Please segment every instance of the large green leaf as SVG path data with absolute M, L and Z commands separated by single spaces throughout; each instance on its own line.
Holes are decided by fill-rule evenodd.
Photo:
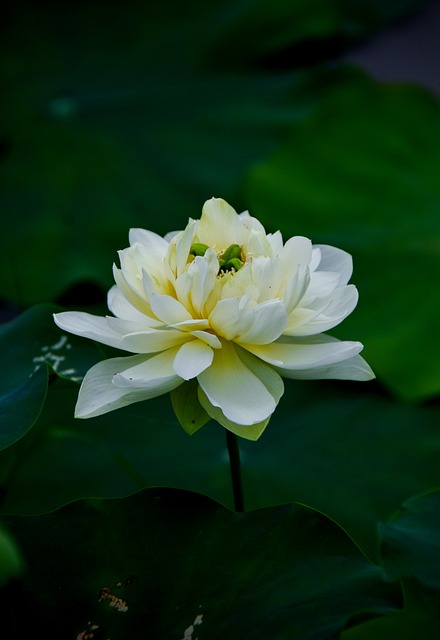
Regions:
M 282 53 L 292 44 L 320 37 L 357 37 L 417 3 L 409 0 L 386 14 L 378 0 L 358 2 L 359 13 L 347 3 L 324 0 L 267 3 L 230 0 L 205 3 L 170 0 L 159 3 L 128 1 L 123 7 L 104 5 L 97 0 L 85 4 L 71 1 L 11 4 L 3 22 L 1 70 L 6 92 L 1 104 L 2 192 L 1 202 L 3 229 L 9 241 L 0 254 L 0 297 L 26 305 L 55 298 L 75 283 L 88 279 L 107 287 L 111 281 L 110 267 L 118 249 L 126 246 L 128 227 L 143 226 L 163 233 L 182 226 L 189 216 L 198 216 L 203 201 L 214 195 L 224 197 L 243 209 L 247 203 L 238 201 L 238 190 L 245 172 L 252 163 L 265 157 L 282 138 L 287 126 L 303 117 L 326 93 L 329 82 L 339 82 L 340 73 L 320 70 L 280 73 L 247 66 L 248 60 Z M 286 57 L 298 66 L 309 62 L 304 54 Z
M 293 128 L 289 138 L 272 157 L 251 171 L 247 185 L 246 198 L 250 210 L 270 227 L 279 222 L 285 235 L 307 235 L 316 243 L 334 244 L 352 253 L 354 257 L 354 281 L 360 292 L 360 302 L 357 309 L 335 333 L 340 336 L 362 340 L 367 346 L 366 357 L 381 380 L 403 399 L 425 399 L 440 392 L 440 343 L 436 338 L 440 308 L 440 298 L 434 295 L 440 276 L 438 249 L 440 238 L 440 182 L 437 175 L 440 162 L 440 108 L 433 96 L 423 90 L 401 86 L 382 86 L 354 73 L 351 81 L 342 86 L 330 88 L 327 99 L 315 113 Z
M 45 399 L 47 387 L 47 365 L 61 377 L 79 382 L 89 367 L 103 357 L 93 344 L 74 337 L 68 337 L 57 328 L 52 319 L 52 313 L 60 309 L 53 305 L 38 305 L 0 327 L 0 348 L 4 365 L 0 369 L 0 449 L 7 447 L 21 438 L 34 424 L 42 408 Z
M 238 515 L 202 496 L 181 491 L 160 489 L 141 492 L 125 500 L 79 502 L 42 517 L 9 517 L 7 523 L 21 546 L 28 570 L 23 591 L 7 612 L 15 620 L 15 637 L 24 637 L 34 629 L 44 627 L 46 638 L 76 637 L 83 632 L 97 632 L 100 638 L 124 639 L 137 636 L 142 628 L 155 638 L 184 638 L 196 636 L 218 640 L 228 637 L 259 640 L 269 638 L 305 640 L 335 638 L 353 618 L 390 613 L 402 605 L 400 588 L 385 581 L 380 568 L 368 562 L 349 538 L 336 524 L 318 512 L 298 505 L 287 505 Z
M 339 522 L 368 554 L 379 559 L 378 522 L 387 520 L 407 497 L 440 486 L 438 423 L 439 407 L 406 407 L 380 394 L 373 384 L 303 381 L 287 381 L 285 394 L 267 429 L 257 443 L 240 441 L 246 507 L 253 508 L 298 501 L 319 509 Z M 6 492 L 2 506 L 3 513 L 43 513 L 78 498 L 124 496 L 146 486 L 164 486 L 182 488 L 204 493 L 232 507 L 232 499 L 224 429 L 212 421 L 189 437 L 176 422 L 168 398 L 158 398 L 128 407 L 91 420 L 76 420 L 72 417 L 78 388 L 65 380 L 52 383 L 45 407 L 38 422 L 31 448 L 11 448 L 18 461 L 13 471 L 5 481 Z

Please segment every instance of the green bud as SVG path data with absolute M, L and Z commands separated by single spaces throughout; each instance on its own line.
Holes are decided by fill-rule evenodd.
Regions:
M 231 261 L 233 259 L 237 259 L 241 258 L 242 249 L 241 249 L 240 245 L 236 244 L 231 244 L 224 252 L 222 258 L 227 262 Z
M 219 270 L 223 270 L 222 269 L 226 263 L 226 261 L 222 259 L 219 259 Z
M 204 256 L 209 246 L 203 243 L 193 243 L 190 248 L 190 254 L 196 256 Z

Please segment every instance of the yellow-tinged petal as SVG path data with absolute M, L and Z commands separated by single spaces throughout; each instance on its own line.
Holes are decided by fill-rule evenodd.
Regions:
M 268 424 L 270 420 L 270 416 L 265 420 L 259 423 L 251 425 L 243 425 L 235 423 L 227 419 L 219 407 L 214 406 L 209 400 L 203 390 L 199 386 L 198 393 L 198 397 L 201 405 L 210 418 L 216 420 L 221 425 L 236 435 L 251 441 L 255 441 L 259 439 Z
M 226 418 L 232 422 L 244 425 L 250 425 L 262 422 L 272 414 L 275 409 L 284 389 L 282 379 L 274 369 L 246 352 L 236 345 L 227 341 L 222 341 L 222 349 L 213 351 L 213 363 L 198 376 L 199 383 L 212 405 L 220 408 Z
M 222 199 L 218 198 L 213 198 L 204 203 L 199 226 L 197 230 L 197 236 L 198 240 L 217 250 L 224 250 L 232 244 L 242 244 L 247 235 L 246 230 L 235 210 L 226 202 Z

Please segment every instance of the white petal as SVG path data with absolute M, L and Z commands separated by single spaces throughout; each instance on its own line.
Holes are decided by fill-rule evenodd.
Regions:
M 295 236 L 286 241 L 280 256 L 280 258 L 284 268 L 291 270 L 293 266 L 295 269 L 298 265 L 307 266 L 309 265 L 312 257 L 312 243 L 308 238 L 301 236 Z
M 319 266 L 321 259 L 321 253 L 320 248 L 315 245 L 314 244 L 312 251 L 312 255 L 311 260 L 309 265 L 310 269 L 311 273 L 312 272 L 316 271 Z
M 245 211 L 237 215 L 241 222 L 244 227 L 250 230 L 254 230 L 258 232 L 263 235 L 266 235 L 265 228 L 259 220 L 254 217 L 250 216 L 249 211 Z
M 300 266 L 296 270 L 284 289 L 283 299 L 287 313 L 290 314 L 301 301 L 306 292 L 310 282 L 310 271 L 308 266 Z
M 375 378 L 375 374 L 367 363 L 359 354 L 344 361 L 326 366 L 313 368 L 300 371 L 287 371 L 284 369 L 278 369 L 279 373 L 285 377 L 295 379 L 336 379 L 362 381 L 367 381 Z
M 354 285 L 348 285 L 339 288 L 333 293 L 330 300 L 324 304 L 323 308 L 317 313 L 312 310 L 308 313 L 306 309 L 297 309 L 289 316 L 287 327 L 284 333 L 289 336 L 303 336 L 314 335 L 329 330 L 337 325 L 354 310 L 358 301 L 358 291 Z
M 214 406 L 209 400 L 199 385 L 198 392 L 198 396 L 200 403 L 211 418 L 230 431 L 241 437 L 255 442 L 262 434 L 270 420 L 270 416 L 262 422 L 251 425 L 241 425 L 228 420 L 223 413 L 220 408 Z
M 199 340 L 193 340 L 183 345 L 179 350 L 176 355 L 173 366 L 175 373 L 185 380 L 189 380 L 194 378 L 211 365 L 213 358 L 213 349 L 205 343 Z
M 207 298 L 212 291 L 215 284 L 219 267 L 218 259 L 215 253 L 212 249 L 208 249 L 203 257 L 198 255 L 188 266 L 187 270 L 178 277 L 175 283 L 176 294 L 178 299 L 189 308 L 192 308 L 195 315 L 203 315 L 205 302 Z
M 308 302 L 316 297 L 327 297 L 331 295 L 339 285 L 340 276 L 337 272 L 319 271 L 315 271 L 311 275 L 309 286 L 307 290 L 307 294 L 304 298 L 303 302 L 304 306 L 307 306 Z
M 176 275 L 177 277 L 186 270 L 190 250 L 193 240 L 196 228 L 198 227 L 198 223 L 191 220 L 188 224 L 184 231 L 176 236 Z
M 272 233 L 267 234 L 267 238 L 272 248 L 272 256 L 278 256 L 281 252 L 283 248 L 283 242 L 282 235 L 280 231 L 276 231 L 275 233 L 271 234 Z
M 126 280 L 121 268 L 120 270 L 114 263 L 113 268 L 113 273 L 115 281 L 118 287 L 123 295 L 131 305 L 135 307 L 138 311 L 146 315 L 151 315 L 151 309 L 147 299 L 141 295 L 139 291 L 134 291 Z
M 133 305 L 129 303 L 116 284 L 109 290 L 107 297 L 107 305 L 110 311 L 117 317 L 136 322 L 141 322 L 145 321 L 145 315 L 137 310 Z
M 88 371 L 81 386 L 75 412 L 76 418 L 91 418 L 133 403 L 148 399 L 166 392 L 178 386 L 182 381 L 177 375 L 170 379 L 161 379 L 156 386 L 144 389 L 139 389 L 127 387 L 123 388 L 115 386 L 112 382 L 113 377 L 118 373 L 142 362 L 146 358 L 143 356 L 129 356 L 131 357 L 109 359 L 98 363 Z
M 246 308 L 243 304 L 244 298 L 234 297 L 220 300 L 216 305 L 209 317 L 209 322 L 216 334 L 228 340 L 234 340 L 240 331 L 244 331 L 250 326 L 251 318 L 251 310 Z
M 283 279 L 283 275 L 279 258 L 272 259 L 265 256 L 261 256 L 251 260 L 251 266 L 252 281 L 257 285 L 259 291 L 258 298 L 258 302 L 262 302 L 276 297 Z
M 115 374 L 112 379 L 112 384 L 119 388 L 141 389 L 153 395 L 148 397 L 154 397 L 170 390 L 178 385 L 180 379 L 175 372 L 173 368 L 174 359 L 180 347 L 176 347 L 151 356 L 135 356 L 141 360 L 133 366 Z
M 171 390 L 176 386 L 174 382 L 177 376 L 173 368 L 174 359 L 180 347 L 174 347 L 174 348 L 147 356 L 143 355 L 134 357 L 140 358 L 140 361 L 134 364 L 134 366 L 117 373 L 112 377 L 112 383 L 117 387 L 128 387 L 138 389 L 151 390 L 156 395 L 160 395 L 154 392 L 156 388 L 161 388 L 171 383 Z
M 160 330 L 152 329 L 152 330 L 133 332 L 123 336 L 121 343 L 120 348 L 134 353 L 145 354 L 158 352 L 181 345 L 190 339 L 190 334 L 181 331 L 164 329 Z
M 352 256 L 348 253 L 335 247 L 327 245 L 314 245 L 314 247 L 319 249 L 321 253 L 321 260 L 319 266 L 319 271 L 325 271 L 338 272 L 340 276 L 339 284 L 343 285 L 347 283 L 352 275 L 353 265 Z
M 255 230 L 256 229 L 251 229 L 248 238 L 244 241 L 244 245 L 246 254 L 250 255 L 255 258 L 262 256 L 268 257 L 272 257 L 272 248 L 270 243 L 265 234 Z
M 178 230 L 176 231 L 172 231 L 165 234 L 164 239 L 166 241 L 169 243 L 175 237 L 180 233 L 182 232 L 182 230 Z
M 130 245 L 134 245 L 136 243 L 142 244 L 147 250 L 152 259 L 157 260 L 163 259 L 168 249 L 169 242 L 157 234 L 153 232 L 140 228 L 133 228 L 129 230 L 129 239 Z
M 237 424 L 248 425 L 256 424 L 264 421 L 272 414 L 276 407 L 284 388 L 281 378 L 272 368 L 257 360 L 232 343 L 223 342 L 223 349 L 215 350 L 212 365 L 198 376 L 200 386 L 213 406 L 219 407 L 227 419 Z
M 280 341 L 265 345 L 245 345 L 246 349 L 258 357 L 280 369 L 294 371 L 325 366 L 351 358 L 362 350 L 363 345 L 359 342 L 340 341 L 329 336 L 320 335 L 307 338 L 289 338 L 282 337 Z
M 64 330 L 79 336 L 85 337 L 113 347 L 120 348 L 120 344 L 122 335 L 110 327 L 106 318 L 97 316 L 83 312 L 62 312 L 53 315 L 56 325 Z
M 192 320 L 192 317 L 185 307 L 177 300 L 171 296 L 159 294 L 153 294 L 150 299 L 151 308 L 156 317 L 166 324 L 170 325 L 188 320 Z
M 194 330 L 196 331 L 191 331 L 191 335 L 201 340 L 211 347 L 217 349 L 222 347 L 221 343 L 218 337 L 215 335 L 206 331 Z
M 286 326 L 287 322 L 287 317 L 283 303 L 279 300 L 268 300 L 267 302 L 263 302 L 254 307 L 250 312 L 248 325 L 246 330 L 239 332 L 236 338 L 236 342 L 243 343 L 258 344 L 258 345 L 270 343 L 279 338 Z

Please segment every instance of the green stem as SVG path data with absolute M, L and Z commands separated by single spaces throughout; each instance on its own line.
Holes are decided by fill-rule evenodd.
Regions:
M 233 433 L 226 429 L 226 436 L 230 465 L 232 488 L 234 500 L 234 507 L 237 512 L 244 512 L 244 503 L 242 482 L 241 475 L 241 467 L 239 447 L 237 436 Z

